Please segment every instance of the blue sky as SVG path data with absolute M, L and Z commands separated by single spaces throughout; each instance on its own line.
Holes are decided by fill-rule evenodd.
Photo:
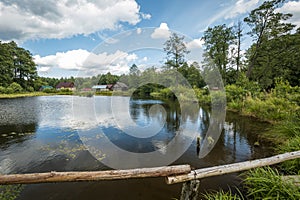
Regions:
M 14 40 L 21 46 L 31 51 L 38 66 L 38 71 L 41 76 L 59 77 L 95 75 L 110 71 L 116 74 L 127 73 L 131 64 L 136 63 L 142 70 L 150 66 L 160 66 L 166 56 L 162 50 L 164 42 L 173 31 L 185 36 L 187 46 L 191 52 L 187 58 L 190 62 L 194 61 L 201 62 L 202 43 L 201 38 L 207 27 L 221 24 L 234 25 L 238 20 L 242 20 L 253 9 L 259 6 L 264 1 L 260 0 L 171 0 L 63 0 L 59 1 L 53 0 L 0 0 L 0 40 L 4 42 Z M 292 22 L 300 25 L 300 2 L 291 0 L 284 4 L 280 11 L 294 14 Z M 245 38 L 245 49 L 249 40 Z M 247 25 L 243 26 L 247 29 Z

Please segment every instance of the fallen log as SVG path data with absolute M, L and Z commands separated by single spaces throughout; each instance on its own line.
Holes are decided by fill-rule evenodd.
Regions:
M 254 168 L 271 165 L 280 163 L 289 160 L 300 158 L 300 151 L 294 151 L 296 152 L 292 152 L 281 154 L 267 158 L 259 159 L 251 161 L 242 162 L 231 164 L 200 169 L 194 170 L 187 174 L 178 175 L 174 175 L 166 177 L 166 180 L 167 184 L 172 184 L 184 182 L 196 179 L 200 179 L 202 178 L 220 175 L 242 171 L 248 170 Z
M 188 165 L 178 165 L 176 166 L 169 166 L 149 168 L 130 169 L 124 170 L 113 170 L 101 171 L 75 172 L 77 171 L 69 172 L 57 172 L 53 171 L 53 172 L 40 173 L 22 174 L 18 174 L 0 175 L 0 184 L 25 184 L 40 183 L 61 182 L 84 181 L 89 181 L 112 180 L 124 179 L 135 178 L 160 177 L 165 177 L 171 175 L 188 173 L 191 171 L 191 167 Z
M 289 175 L 285 176 L 282 176 L 281 179 L 285 182 L 287 182 L 295 185 L 300 187 L 300 175 Z

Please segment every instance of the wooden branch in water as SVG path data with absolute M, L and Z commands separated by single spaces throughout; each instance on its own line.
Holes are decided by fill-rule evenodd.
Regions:
M 169 166 L 149 168 L 132 169 L 124 170 L 118 170 L 98 171 L 78 172 L 72 171 L 74 172 L 54 172 L 40 173 L 24 174 L 20 174 L 0 175 L 0 184 L 24 184 L 39 183 L 60 182 L 83 181 L 90 181 L 111 180 L 124 179 L 135 178 L 158 177 L 165 177 L 171 175 L 188 173 L 191 171 L 191 167 L 188 165 L 178 165 L 176 166 Z
M 300 158 L 300 151 L 296 151 L 294 152 L 286 153 L 266 158 L 243 162 L 213 167 L 194 170 L 189 173 L 190 174 L 175 175 L 166 177 L 166 180 L 167 184 L 172 184 L 189 181 L 191 180 L 204 178 L 207 177 L 215 176 L 242 171 L 248 170 L 254 168 L 266 166 L 280 163 L 289 160 Z

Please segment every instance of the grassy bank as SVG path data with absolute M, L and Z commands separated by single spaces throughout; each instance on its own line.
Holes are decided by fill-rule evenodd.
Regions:
M 27 93 L 22 93 L 6 94 L 0 94 L 0 99 L 7 98 L 17 98 L 26 97 L 41 96 L 45 96 L 50 95 L 52 94 L 41 92 L 25 92 Z
M 269 141 L 274 145 L 274 154 L 300 150 L 300 87 L 291 87 L 288 83 L 277 79 L 275 88 L 268 92 L 260 91 L 259 87 L 254 83 L 246 82 L 242 84 L 226 85 L 227 109 L 237 112 L 242 115 L 251 116 L 255 117 L 260 120 L 267 121 L 272 124 L 271 128 L 260 136 L 260 140 Z M 300 158 L 295 160 L 287 161 L 274 167 L 268 167 L 251 170 L 243 175 L 245 191 L 244 197 L 240 195 L 234 195 L 229 192 L 222 191 L 215 193 L 206 195 L 203 199 L 291 199 L 300 199 L 300 188 L 290 183 L 283 181 L 281 177 L 284 175 L 300 175 Z M 204 89 L 197 92 L 200 103 L 201 101 L 209 104 L 210 96 Z

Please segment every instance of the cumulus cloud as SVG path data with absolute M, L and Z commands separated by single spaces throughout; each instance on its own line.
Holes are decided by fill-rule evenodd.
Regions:
M 129 54 L 119 50 L 113 53 L 109 54 L 105 52 L 103 53 L 97 54 L 89 52 L 86 50 L 79 49 L 77 50 L 72 50 L 65 52 L 58 52 L 54 55 L 50 55 L 42 57 L 39 55 L 34 56 L 35 63 L 38 65 L 38 71 L 41 73 L 48 71 L 52 69 L 77 70 L 83 75 L 90 75 L 101 74 L 109 72 L 116 74 L 122 74 L 128 72 L 129 67 L 132 62 L 138 59 L 138 57 L 135 53 Z
M 128 23 L 134 25 L 141 21 L 141 19 L 149 19 L 151 15 L 140 12 L 140 7 L 135 0 L 113 0 L 109 1 L 97 0 L 76 0 L 78 1 L 68 0 L 61 1 L 51 0 L 44 1 L 36 0 L 16 0 L 12 1 L 8 0 L 2 0 L 0 3 L 0 40 L 21 40 L 43 38 L 62 38 L 69 37 L 80 34 L 86 35 L 103 30 L 113 30 L 119 28 L 122 22 Z
M 171 34 L 168 26 L 167 23 L 161 23 L 159 28 L 156 28 L 152 34 L 151 33 L 151 38 L 156 39 L 164 39 L 169 38 L 170 34 Z
M 188 50 L 196 49 L 198 48 L 202 48 L 203 43 L 204 45 L 204 40 L 200 38 L 199 39 L 195 39 L 190 42 L 187 43 L 186 46 Z
M 300 1 L 288 1 L 290 2 L 286 2 L 282 7 L 277 10 L 278 12 L 285 13 L 289 13 L 293 14 L 292 19 L 291 17 L 290 22 L 298 26 L 299 28 L 300 26 Z

